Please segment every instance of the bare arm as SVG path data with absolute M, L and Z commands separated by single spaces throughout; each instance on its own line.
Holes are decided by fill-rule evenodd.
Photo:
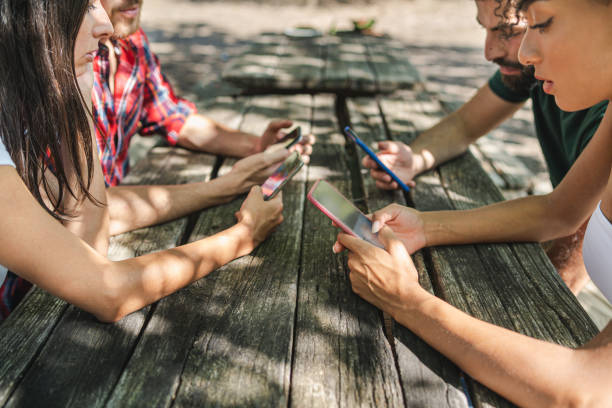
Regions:
M 471 144 L 494 128 L 517 111 L 523 105 L 519 103 L 510 103 L 497 96 L 486 84 L 471 99 L 456 111 L 445 117 L 436 125 L 422 133 L 408 146 L 400 142 L 383 141 L 378 144 L 379 151 L 376 155 L 403 181 L 410 184 L 414 177 L 439 165 L 465 152 Z M 371 169 L 371 175 L 376 181 L 378 187 L 384 189 L 397 189 L 398 185 L 386 173 L 379 169 L 376 163 L 368 157 L 364 157 L 363 166 Z
M 260 185 L 280 164 L 290 153 L 285 149 L 278 149 L 257 154 L 241 160 L 237 162 L 229 173 L 211 181 L 179 185 L 117 186 L 108 188 L 107 192 L 110 221 L 110 236 L 172 220 L 202 209 L 227 202 L 250 189 L 254 185 Z
M 192 114 L 187 119 L 179 135 L 178 144 L 186 148 L 210 153 L 236 157 L 244 157 L 264 151 L 268 146 L 275 143 L 285 135 L 283 129 L 292 126 L 292 122 L 288 120 L 283 120 L 270 122 L 262 137 L 230 128 L 209 118 L 199 114 Z M 303 144 L 312 144 L 310 136 L 303 139 Z
M 394 235 L 389 228 L 384 228 L 379 235 L 387 250 L 375 248 L 365 241 L 340 233 L 337 240 L 349 250 L 348 265 L 351 271 L 349 275 L 354 292 L 384 311 L 453 361 L 472 377 L 520 406 L 609 406 L 612 402 L 612 395 L 609 391 L 612 373 L 608 368 L 612 362 L 612 324 L 582 349 L 574 350 L 531 338 L 471 317 L 424 290 L 418 285 L 418 274 L 404 246 Z
M 374 222 L 378 225 L 388 224 L 398 233 L 408 249 L 412 252 L 424 246 L 477 243 L 478 242 L 540 242 L 567 236 L 576 232 L 593 212 L 604 191 L 608 181 L 612 157 L 612 111 L 608 111 L 593 138 L 561 183 L 552 193 L 541 196 L 532 196 L 499 203 L 471 210 L 459 211 L 420 212 L 400 206 L 390 206 L 374 214 Z
M 238 222 L 235 226 L 205 239 L 177 248 L 119 262 L 111 262 L 50 217 L 35 201 L 13 168 L 0 165 L 0 186 L 12 200 L 0 199 L 0 212 L 7 215 L 0 218 L 0 236 L 7 237 L 0 249 L 0 263 L 33 283 L 79 307 L 94 314 L 102 321 L 114 321 L 157 300 L 206 275 L 215 269 L 237 257 L 247 254 L 265 238 L 275 226 L 282 221 L 282 197 L 264 203 L 260 188 L 254 188 L 238 214 Z
M 474 96 L 457 110 L 449 115 L 432 128 L 422 133 L 410 146 L 415 156 L 415 173 L 419 174 L 435 167 L 465 152 L 470 144 L 496 127 L 511 116 L 524 104 L 520 103 L 511 103 L 502 99 L 493 92 L 487 83 L 478 90 Z

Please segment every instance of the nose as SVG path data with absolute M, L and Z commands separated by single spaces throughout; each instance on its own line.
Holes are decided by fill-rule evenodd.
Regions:
M 96 2 L 98 6 L 95 10 L 95 22 L 93 30 L 93 35 L 98 41 L 103 42 L 107 41 L 111 37 L 114 32 L 114 29 L 107 13 L 98 0 Z
M 506 57 L 506 53 L 504 40 L 500 38 L 500 36 L 497 32 L 493 32 L 488 30 L 486 35 L 485 44 L 484 54 L 487 61 L 492 61 L 496 59 Z
M 539 54 L 538 49 L 529 29 L 528 29 L 521 43 L 519 50 L 519 62 L 523 65 L 535 65 L 541 62 L 541 58 Z

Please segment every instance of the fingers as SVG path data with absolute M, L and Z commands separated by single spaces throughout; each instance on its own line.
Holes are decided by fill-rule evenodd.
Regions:
M 383 183 L 390 184 L 393 180 L 389 174 L 383 171 L 379 170 L 372 169 L 370 172 L 371 175 L 374 180 L 379 181 Z
M 381 141 L 379 142 L 378 143 L 378 147 L 379 151 L 387 153 L 396 153 L 400 152 L 399 143 L 391 141 Z
M 384 226 L 380 231 L 378 237 L 381 242 L 385 247 L 385 248 L 390 254 L 390 255 L 401 263 L 406 265 L 409 263 L 410 259 L 409 255 L 403 243 L 396 237 L 391 228 Z
M 312 145 L 316 143 L 316 138 L 313 134 L 303 135 L 302 139 L 299 143 L 299 144 L 304 145 Z
M 294 123 L 290 120 L 287 119 L 283 120 L 271 121 L 268 126 L 268 130 L 274 131 L 278 131 L 282 129 L 291 127 Z
M 348 234 L 342 232 L 338 234 L 337 240 L 340 245 L 352 252 L 357 252 L 357 253 L 365 251 L 370 247 L 374 247 L 372 245 L 365 241 L 361 239 Z
M 287 149 L 281 148 L 279 149 L 272 149 L 268 150 L 263 153 L 263 162 L 261 167 L 268 167 L 283 161 L 291 154 Z
M 395 218 L 397 214 L 393 206 L 388 206 L 384 208 L 375 212 L 372 217 L 373 224 L 372 227 L 372 232 L 376 234 L 382 229 L 382 227 L 386 225 L 386 223 Z

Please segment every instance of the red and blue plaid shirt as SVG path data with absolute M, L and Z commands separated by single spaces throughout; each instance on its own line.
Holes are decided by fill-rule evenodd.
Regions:
M 137 133 L 144 135 L 160 134 L 165 136 L 171 145 L 176 144 L 179 133 L 189 115 L 195 112 L 196 108 L 191 102 L 178 98 L 162 73 L 158 58 L 150 49 L 147 37 L 142 29 L 122 40 L 112 41 L 117 57 L 117 71 L 115 77 L 114 95 L 110 90 L 109 83 L 110 64 L 108 47 L 101 45 L 94 63 L 94 74 L 93 107 L 94 117 L 98 128 L 96 133 L 100 158 L 107 186 L 118 185 L 129 170 L 128 148 L 131 138 Z

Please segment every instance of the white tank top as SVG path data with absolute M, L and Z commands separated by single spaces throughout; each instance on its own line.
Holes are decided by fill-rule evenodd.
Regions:
M 612 224 L 601 211 L 600 202 L 589 222 L 583 243 L 583 258 L 587 271 L 593 282 L 601 291 L 608 301 L 612 302 Z
M 0 165 L 9 165 L 14 167 L 15 166 L 8 153 L 1 139 L 0 140 Z M 0 266 L 0 287 L 4 282 L 6 276 L 7 270 L 7 269 L 1 265 Z

